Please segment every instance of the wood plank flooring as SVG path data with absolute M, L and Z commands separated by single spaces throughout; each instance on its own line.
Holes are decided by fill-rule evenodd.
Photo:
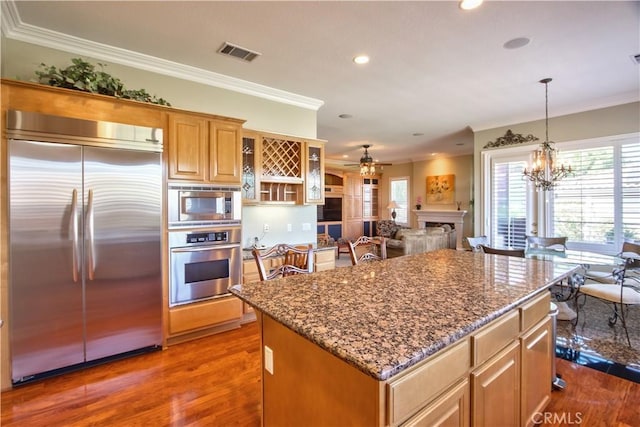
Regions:
M 18 387 L 1 394 L 1 426 L 206 426 L 260 426 L 260 361 L 258 326 L 254 322 L 239 329 L 173 346 L 167 350 L 134 357 Z M 562 360 L 558 358 L 558 371 L 568 383 L 567 389 L 552 393 L 552 402 L 540 417 L 541 425 L 552 426 L 583 425 L 588 426 L 640 426 L 640 420 L 640 384 L 631 382 Z

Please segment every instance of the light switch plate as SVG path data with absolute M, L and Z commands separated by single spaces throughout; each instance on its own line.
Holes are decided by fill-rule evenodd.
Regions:
M 265 346 L 264 349 L 264 359 L 265 370 L 271 374 L 273 375 L 274 371 L 273 366 L 273 350 L 267 346 Z

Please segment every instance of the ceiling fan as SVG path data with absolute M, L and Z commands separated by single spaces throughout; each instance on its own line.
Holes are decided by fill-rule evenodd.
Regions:
M 364 152 L 358 164 L 346 164 L 345 166 L 360 166 L 360 173 L 362 176 L 366 176 L 375 174 L 375 170 L 376 166 L 389 166 L 393 164 L 389 163 L 383 163 L 375 162 L 368 152 L 368 148 L 372 145 L 362 145 Z

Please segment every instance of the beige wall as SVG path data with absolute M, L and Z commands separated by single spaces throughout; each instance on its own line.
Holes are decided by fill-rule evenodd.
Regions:
M 562 149 L 562 142 L 583 140 L 595 138 L 640 132 L 640 101 L 606 108 L 599 109 L 568 115 L 549 118 L 549 139 L 557 143 L 557 148 Z M 481 183 L 481 153 L 488 142 L 494 141 L 499 137 L 503 136 L 509 128 L 515 133 L 526 135 L 531 134 L 538 137 L 541 141 L 531 144 L 532 148 L 538 145 L 544 139 L 545 131 L 545 120 L 535 121 L 515 124 L 489 129 L 474 132 L 474 158 L 473 162 L 474 170 L 473 182 Z M 475 200 L 481 201 L 481 189 L 478 183 L 473 190 Z M 474 217 L 474 224 L 480 225 L 480 213 L 477 208 Z M 476 226 L 473 234 L 479 234 L 479 226 Z
M 408 176 L 410 181 L 410 209 L 414 210 L 418 195 L 423 199 L 422 210 L 432 209 L 437 210 L 456 210 L 456 204 L 440 205 L 427 205 L 426 200 L 426 177 L 451 174 L 455 175 L 455 201 L 461 201 L 461 209 L 469 211 L 465 217 L 465 225 L 463 236 L 470 236 L 474 227 L 471 221 L 473 217 L 470 205 L 472 201 L 473 187 L 472 181 L 473 177 L 473 155 L 446 158 L 438 158 L 384 167 L 380 187 L 380 202 L 382 207 L 381 218 L 389 218 L 389 211 L 384 208 L 389 202 L 389 183 L 391 178 Z M 411 227 L 417 227 L 416 217 L 410 213 Z

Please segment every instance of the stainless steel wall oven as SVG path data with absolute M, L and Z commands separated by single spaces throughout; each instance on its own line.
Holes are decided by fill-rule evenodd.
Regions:
M 215 228 L 184 231 L 169 231 L 170 260 L 170 306 L 174 306 L 222 296 L 228 295 L 228 287 L 241 282 L 242 257 L 241 248 L 241 227 L 215 227 Z

